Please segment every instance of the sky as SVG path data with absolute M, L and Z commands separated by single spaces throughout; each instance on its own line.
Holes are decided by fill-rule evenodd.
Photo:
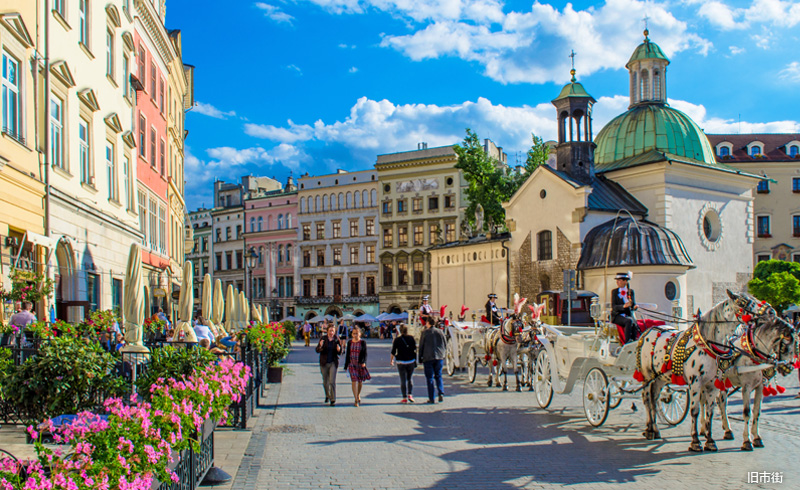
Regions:
M 421 141 L 431 147 L 458 144 L 468 128 L 504 147 L 510 163 L 523 162 L 533 133 L 547 140 L 556 137 L 555 110 L 550 102 L 569 80 L 570 52 L 574 49 L 577 78 L 597 101 L 593 115 L 595 132 L 628 107 L 628 74 L 624 65 L 642 39 L 646 21 L 652 39 L 670 58 L 666 86 L 670 105 L 690 115 L 706 133 L 800 132 L 800 53 L 799 47 L 800 1 L 774 0 L 577 1 L 569 3 L 520 0 L 235 0 L 168 0 L 166 26 L 182 30 L 184 63 L 195 65 L 195 106 L 188 112 L 185 169 L 187 207 L 211 207 L 214 179 L 237 183 L 243 175 L 269 176 L 285 182 L 287 177 L 371 168 L 380 154 L 414 150 Z

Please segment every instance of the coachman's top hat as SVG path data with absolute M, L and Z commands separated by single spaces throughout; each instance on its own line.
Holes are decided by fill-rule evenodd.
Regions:
M 497 298 L 497 295 L 494 293 L 492 293 L 488 295 L 488 298 L 492 299 L 493 298 Z
M 632 277 L 632 273 L 630 272 L 618 272 L 615 277 L 615 279 L 620 279 L 628 281 L 630 281 Z

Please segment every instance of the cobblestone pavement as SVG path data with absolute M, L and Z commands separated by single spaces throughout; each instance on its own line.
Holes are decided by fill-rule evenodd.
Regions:
M 251 442 L 233 488 L 282 489 L 336 488 L 413 489 L 422 488 L 461 489 L 552 488 L 564 485 L 593 489 L 606 487 L 643 488 L 736 487 L 775 488 L 798 485 L 800 474 L 796 461 L 800 444 L 800 400 L 793 399 L 798 387 L 796 374 L 780 380 L 788 389 L 785 395 L 767 399 L 760 433 L 767 447 L 749 453 L 740 451 L 742 422 L 733 420 L 736 441 L 723 441 L 719 422 L 714 423 L 719 453 L 688 454 L 689 423 L 662 429 L 663 441 L 645 441 L 642 436 L 644 417 L 641 401 L 635 413 L 629 400 L 611 412 L 603 428 L 590 428 L 582 414 L 579 395 L 556 395 L 548 412 L 537 408 L 532 392 L 503 392 L 485 385 L 488 369 L 481 369 L 475 384 L 468 384 L 463 372 L 445 380 L 445 402 L 427 406 L 421 367 L 414 376 L 417 404 L 401 405 L 396 371 L 389 366 L 389 343 L 370 339 L 368 365 L 374 378 L 364 386 L 362 407 L 353 407 L 349 379 L 339 370 L 337 407 L 324 406 L 321 378 L 314 350 L 297 343 L 287 362 L 293 374 L 284 377 L 273 417 L 261 417 L 254 427 Z M 783 484 L 748 485 L 748 472 L 782 472 Z M 732 400 L 729 412 L 741 421 L 741 400 L 738 394 Z

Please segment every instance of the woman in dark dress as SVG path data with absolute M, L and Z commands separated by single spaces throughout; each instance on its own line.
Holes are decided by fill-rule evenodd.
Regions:
M 360 396 L 363 382 L 371 379 L 370 375 L 366 367 L 367 351 L 367 346 L 365 341 L 361 339 L 361 329 L 355 326 L 352 330 L 352 338 L 347 344 L 344 369 L 349 373 L 351 379 L 352 389 L 354 395 L 356 407 L 360 406 L 361 401 Z

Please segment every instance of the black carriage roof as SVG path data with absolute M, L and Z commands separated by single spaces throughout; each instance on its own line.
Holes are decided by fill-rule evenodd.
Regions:
M 600 295 L 592 291 L 584 290 L 577 290 L 577 297 L 595 297 Z M 550 294 L 558 294 L 560 295 L 564 293 L 564 291 L 558 290 L 547 290 L 543 291 L 537 295 L 539 297 L 543 295 Z

